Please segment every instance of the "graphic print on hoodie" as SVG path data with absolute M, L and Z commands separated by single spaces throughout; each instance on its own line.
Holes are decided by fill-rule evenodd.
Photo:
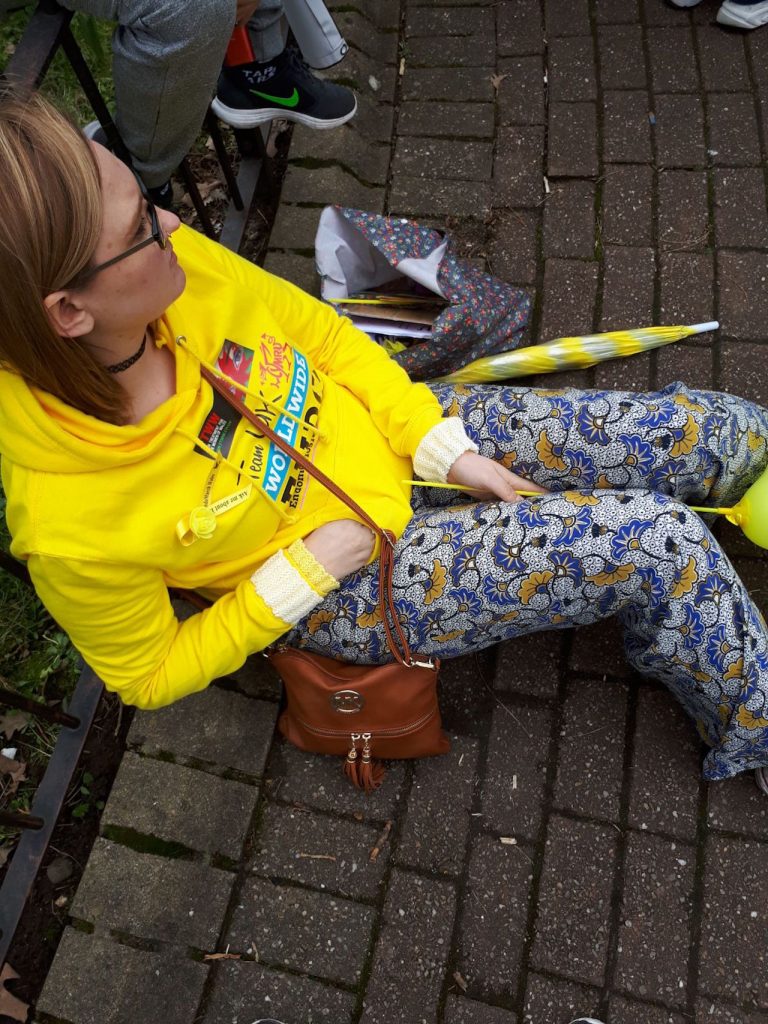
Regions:
M 226 338 L 216 361 L 216 371 L 249 390 L 248 402 L 251 410 L 282 438 L 310 459 L 316 441 L 318 417 L 323 393 L 322 379 L 302 353 L 269 333 L 262 333 L 254 349 Z M 239 463 L 245 478 L 253 482 L 280 507 L 294 511 L 301 507 L 308 483 L 305 471 L 268 441 L 249 423 L 243 430 L 249 440 L 247 448 Z M 212 405 L 198 435 L 207 447 L 225 456 L 229 456 L 236 431 L 241 418 L 222 396 L 214 391 Z M 241 404 L 246 400 L 244 393 L 231 387 L 232 396 Z M 210 459 L 210 453 L 198 445 L 194 452 Z

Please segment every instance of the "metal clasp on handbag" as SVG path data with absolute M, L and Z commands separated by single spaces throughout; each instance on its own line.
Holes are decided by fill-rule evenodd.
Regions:
M 435 663 L 430 657 L 427 661 L 422 661 L 410 658 L 407 663 L 407 667 L 422 667 L 431 669 L 435 669 Z

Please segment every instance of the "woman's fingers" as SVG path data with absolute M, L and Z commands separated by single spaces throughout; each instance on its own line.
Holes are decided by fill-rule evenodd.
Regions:
M 502 500 L 514 503 L 521 500 L 517 492 L 520 484 L 520 479 L 504 467 L 491 462 L 492 472 L 488 474 L 491 478 L 491 489 L 493 494 Z
M 534 491 L 538 493 L 548 493 L 545 489 L 534 483 L 513 473 L 505 467 L 487 458 L 471 452 L 467 452 L 456 460 L 448 476 L 449 481 L 460 485 L 482 498 L 495 497 L 506 502 L 515 502 L 520 500 L 519 491 Z
M 513 473 L 509 474 L 513 478 L 515 490 L 520 491 L 531 491 L 542 494 L 550 493 L 549 491 L 531 480 L 521 477 Z

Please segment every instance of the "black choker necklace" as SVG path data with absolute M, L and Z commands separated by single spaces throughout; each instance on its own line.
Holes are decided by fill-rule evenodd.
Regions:
M 142 356 L 145 350 L 147 341 L 147 332 L 145 332 L 140 346 L 134 354 L 122 361 L 112 365 L 104 367 L 108 373 L 115 374 L 119 373 L 127 369 L 136 363 Z

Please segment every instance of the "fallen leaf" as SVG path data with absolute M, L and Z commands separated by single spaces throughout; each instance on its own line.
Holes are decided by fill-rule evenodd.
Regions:
M 226 195 L 224 191 L 221 187 L 217 187 L 209 192 L 205 200 L 206 205 L 225 199 L 226 199 Z
M 9 776 L 11 780 L 10 786 L 6 793 L 10 794 L 15 793 L 20 783 L 26 779 L 26 764 L 6 757 L 0 753 L 0 774 L 5 774 Z
M 17 710 L 13 710 L 0 717 L 0 731 L 5 735 L 7 739 L 10 739 L 16 731 L 23 729 L 29 722 L 31 717 L 29 713 Z
M 490 81 L 492 85 L 495 92 L 497 92 L 503 80 L 510 76 L 506 74 L 495 74 L 490 77 Z
M 205 954 L 203 958 L 206 961 L 231 960 L 240 960 L 242 956 L 241 954 L 227 953 L 213 953 L 211 954 Z
M 513 837 L 501 837 L 500 840 L 501 844 L 506 845 L 517 845 L 517 840 Z
M 214 178 L 213 180 L 205 181 L 198 183 L 198 191 L 202 199 L 206 200 L 210 194 L 220 187 L 220 182 Z
M 406 64 L 405 66 L 405 58 L 401 58 L 399 65 L 399 76 L 402 77 L 404 76 Z
M 453 979 L 463 992 L 467 991 L 468 986 L 466 981 L 458 970 L 453 973 Z
M 7 982 L 18 979 L 18 975 L 7 962 L 0 973 L 0 1016 L 5 1016 L 22 1024 L 27 1020 L 29 1005 L 25 1003 L 12 994 L 6 987 Z

